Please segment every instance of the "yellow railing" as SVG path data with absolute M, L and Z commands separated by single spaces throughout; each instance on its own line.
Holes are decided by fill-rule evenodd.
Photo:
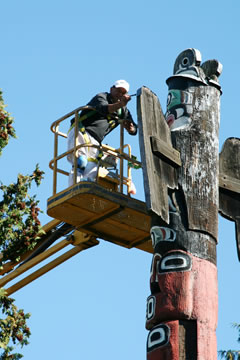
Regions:
M 54 134 L 54 155 L 53 159 L 49 162 L 49 166 L 53 171 L 53 195 L 57 194 L 57 173 L 60 173 L 64 175 L 69 176 L 69 172 L 62 169 L 58 167 L 58 161 L 66 157 L 72 153 L 76 154 L 77 150 L 82 147 L 95 147 L 105 153 L 112 155 L 120 160 L 118 180 L 118 191 L 123 193 L 123 185 L 127 185 L 127 193 L 130 194 L 130 189 L 132 180 L 131 177 L 131 168 L 134 166 L 141 166 L 140 162 L 132 158 L 131 149 L 130 144 L 124 144 L 124 135 L 123 120 L 119 119 L 120 127 L 120 147 L 116 149 L 107 145 L 102 144 L 101 146 L 90 144 L 85 144 L 77 145 L 78 128 L 79 114 L 80 111 L 88 109 L 89 110 L 95 110 L 94 108 L 87 106 L 81 106 L 65 115 L 51 124 L 51 130 Z M 59 137 L 67 138 L 67 134 L 59 130 L 60 124 L 72 117 L 74 114 L 75 120 L 74 124 L 75 134 L 75 142 L 73 148 L 61 154 L 58 154 Z M 74 185 L 77 181 L 77 156 L 74 156 L 74 163 L 73 167 L 74 175 Z M 124 160 L 127 161 L 127 177 L 124 176 Z M 123 152 L 127 147 L 128 153 Z

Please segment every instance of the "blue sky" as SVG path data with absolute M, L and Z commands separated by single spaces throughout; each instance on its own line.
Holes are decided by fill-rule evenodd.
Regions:
M 96 93 L 108 90 L 114 81 L 122 78 L 128 80 L 131 86 L 130 93 L 145 85 L 158 95 L 164 112 L 166 107 L 167 91 L 166 79 L 172 74 L 174 62 L 180 52 L 188 48 L 200 49 L 203 61 L 216 58 L 223 64 L 223 72 L 220 78 L 223 93 L 221 100 L 220 148 L 226 138 L 240 135 L 239 117 L 234 106 L 238 103 L 239 61 L 240 52 L 239 39 L 239 20 L 240 4 L 239 0 L 193 2 L 188 0 L 183 2 L 154 0 L 146 1 L 138 0 L 115 2 L 107 0 L 98 1 L 50 0 L 35 1 L 25 0 L 1 1 L 1 37 L 0 84 L 8 110 L 14 118 L 18 140 L 11 140 L 0 159 L 2 169 L 0 179 L 5 184 L 15 181 L 18 173 L 31 173 L 37 162 L 46 173 L 41 188 L 33 189 L 40 201 L 40 205 L 44 213 L 41 217 L 42 225 L 51 220 L 46 214 L 46 201 L 52 194 L 52 174 L 48 164 L 53 155 L 53 138 L 49 125 L 61 116 L 86 103 Z M 128 250 L 101 240 L 100 245 L 80 254 L 15 294 L 16 304 L 32 314 L 29 324 L 32 332 L 29 346 L 21 350 L 26 360 L 54 359 L 63 360 L 72 358 L 90 360 L 98 357 L 106 359 L 145 359 L 145 352 L 147 332 L 145 328 L 145 312 L 146 298 L 150 294 L 149 283 L 151 255 L 137 250 Z M 238 274 L 240 270 L 236 252 L 234 224 L 220 218 L 219 225 L 218 264 L 219 290 L 219 322 L 217 333 L 219 349 L 237 348 L 237 332 L 230 326 L 234 322 L 240 323 Z M 144 193 L 139 169 L 134 178 L 139 199 L 144 200 Z M 126 136 L 126 141 L 131 143 L 133 152 L 139 156 L 138 139 Z M 119 135 L 117 131 L 105 140 L 108 144 L 117 146 Z M 136 120 L 136 101 L 134 97 L 128 107 Z M 67 187 L 65 178 L 61 185 Z

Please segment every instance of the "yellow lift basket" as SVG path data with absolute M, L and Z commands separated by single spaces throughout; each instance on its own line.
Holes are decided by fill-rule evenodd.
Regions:
M 53 193 L 47 202 L 47 214 L 53 218 L 74 226 L 76 230 L 113 243 L 129 248 L 135 247 L 151 253 L 153 252 L 150 236 L 150 217 L 147 212 L 145 203 L 130 196 L 131 180 L 131 171 L 133 168 L 141 165 L 131 153 L 131 147 L 127 144 L 124 145 L 124 134 L 123 124 L 120 122 L 120 147 L 116 149 L 106 145 L 102 145 L 98 147 L 103 153 L 115 157 L 119 162 L 119 174 L 114 177 L 109 176 L 108 172 L 103 170 L 100 164 L 97 178 L 95 182 L 82 181 L 77 183 L 77 159 L 76 155 L 73 167 L 75 184 L 57 193 L 58 174 L 69 176 L 69 172 L 59 167 L 59 161 L 67 157 L 71 153 L 75 153 L 82 146 L 98 146 L 90 144 L 78 145 L 76 141 L 73 149 L 71 149 L 61 154 L 58 153 L 59 143 L 59 138 L 67 139 L 67 133 L 60 131 L 60 126 L 67 122 L 74 116 L 75 120 L 75 139 L 77 139 L 78 130 L 79 112 L 85 109 L 93 109 L 87 106 L 83 106 L 76 109 L 57 120 L 51 126 L 51 130 L 54 134 L 54 156 L 49 165 L 53 172 Z M 124 177 L 124 164 L 127 163 L 127 175 Z M 124 186 L 126 186 L 127 191 L 124 195 Z M 124 152 L 127 148 L 128 153 Z

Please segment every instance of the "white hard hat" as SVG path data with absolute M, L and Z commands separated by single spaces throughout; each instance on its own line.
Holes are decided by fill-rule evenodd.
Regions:
M 128 82 L 124 80 L 119 80 L 115 81 L 115 82 L 113 86 L 117 88 L 121 88 L 119 87 L 124 88 L 128 93 L 129 91 L 130 86 Z

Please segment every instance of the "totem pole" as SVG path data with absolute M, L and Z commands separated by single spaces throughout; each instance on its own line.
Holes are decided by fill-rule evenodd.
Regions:
M 220 113 L 219 108 L 221 89 L 217 79 L 223 68 L 217 60 L 209 60 L 201 65 L 201 53 L 195 49 L 187 49 L 178 56 L 175 62 L 173 75 L 167 79 L 168 89 L 167 112 L 164 116 L 157 96 L 144 86 L 138 92 L 138 115 L 141 157 L 142 158 L 146 203 L 152 219 L 151 235 L 154 251 L 151 269 L 150 282 L 151 295 L 147 298 L 146 327 L 149 331 L 147 342 L 147 360 L 217 360 L 216 333 L 218 304 L 217 283 L 216 250 L 218 231 L 218 212 L 219 208 L 218 193 L 219 156 L 218 141 L 219 119 Z

